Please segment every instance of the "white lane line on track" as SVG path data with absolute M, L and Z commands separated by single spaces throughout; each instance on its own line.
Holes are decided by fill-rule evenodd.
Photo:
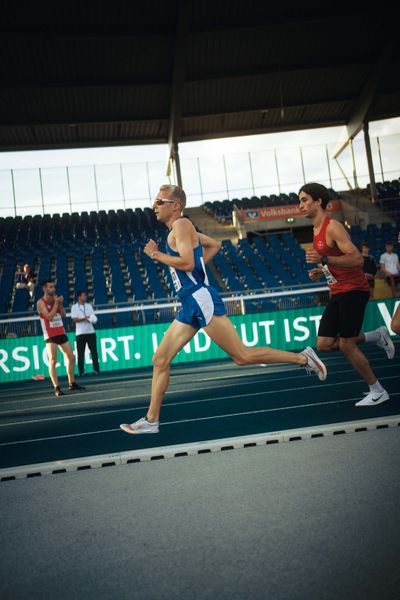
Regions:
M 70 415 L 58 416 L 40 419 L 34 419 L 18 422 L 12 422 L 0 424 L 0 428 L 8 427 L 53 421 L 82 418 L 123 412 L 144 411 L 149 407 L 147 406 L 132 407 L 121 409 L 117 409 L 84 413 L 77 415 Z M 221 400 L 230 400 L 234 398 L 241 398 L 275 394 L 278 392 L 291 392 L 301 390 L 309 390 L 320 386 L 304 386 L 295 388 L 287 388 L 279 390 L 274 390 L 225 396 L 216 398 L 211 398 L 195 400 L 191 400 L 183 402 L 173 402 L 164 404 L 164 408 L 175 406 L 184 406 L 192 404 L 197 404 L 213 402 Z M 358 382 L 352 381 L 345 381 L 329 384 L 325 384 L 324 387 L 328 387 L 346 385 Z M 381 378 L 383 380 L 397 378 L 397 376 L 389 376 Z M 340 402 L 339 399 L 333 402 Z M 390 394 L 392 396 L 397 394 Z
M 235 378 L 235 379 L 240 378 L 260 376 L 265 375 L 264 370 L 259 370 L 256 372 L 235 374 L 213 377 L 208 377 L 201 379 L 196 379 L 196 382 L 204 382 L 217 381 Z M 84 394 L 85 395 L 92 394 L 92 395 L 104 390 L 104 388 L 112 386 L 114 391 L 116 388 L 115 384 L 102 383 L 100 382 L 95 384 L 80 394 L 74 394 L 75 396 Z M 123 388 L 130 384 L 135 387 L 140 383 L 151 385 L 151 373 L 148 377 L 144 379 L 128 381 L 118 387 Z M 0 395 L 0 405 L 21 402 L 23 402 L 26 398 L 28 391 L 24 393 L 21 392 L 22 399 L 18 400 L 10 400 L 3 403 Z M 49 395 L 52 390 L 51 386 L 50 388 L 42 389 L 40 392 L 36 391 L 36 395 L 40 394 L 40 398 L 30 398 L 29 401 L 42 400 L 43 393 L 49 390 Z M 171 384 L 177 383 L 176 378 L 181 377 L 188 378 L 188 374 L 176 375 L 174 373 L 171 378 L 173 380 Z M 291 368 L 286 370 L 287 371 L 293 372 L 295 369 Z M 92 391 L 89 391 L 91 387 L 96 388 Z M 294 373 L 293 378 L 298 377 Z M 82 382 L 82 385 L 89 382 Z M 184 385 L 183 381 L 180 385 Z
M 57 409 L 65 407 L 80 406 L 87 404 L 99 404 L 108 402 L 110 403 L 121 400 L 132 400 L 149 397 L 150 389 L 148 393 L 131 395 L 105 399 L 89 400 L 80 400 L 77 402 L 68 402 L 44 405 L 38 406 L 24 407 L 16 409 L 6 409 L 0 411 L 0 417 L 4 415 L 16 414 L 20 412 L 43 410 L 53 408 Z M 215 385 L 208 387 L 194 388 L 174 389 L 174 382 L 171 382 L 170 390 L 167 391 L 166 396 L 202 391 L 213 390 L 217 387 Z M 257 380 L 257 385 L 268 385 L 273 382 L 288 381 L 287 377 L 270 378 L 266 373 L 266 379 Z M 335 375 L 347 373 L 354 373 L 354 369 L 350 368 L 334 372 Z M 218 389 L 234 387 L 238 386 L 237 381 L 230 384 L 219 385 Z M 74 397 L 85 397 L 89 394 L 86 392 L 74 394 Z M 210 382 L 217 381 L 225 378 L 210 378 L 204 381 Z M 308 377 L 303 371 L 298 374 L 302 378 Z M 380 380 L 394 378 L 391 376 L 379 377 Z M 357 383 L 358 379 L 348 383 Z M 329 385 L 337 385 L 335 384 L 323 384 L 324 386 Z M 390 368 L 398 366 L 391 364 Z M 292 387 L 293 390 L 298 389 L 297 387 Z M 26 402 L 32 401 L 27 398 Z M 90 393 L 100 393 L 98 391 Z M 277 393 L 281 390 L 275 390 Z M 15 402 L 24 402 L 20 400 Z M 0 403 L 1 407 L 4 403 Z M 297 377 L 292 378 L 297 380 Z M 7 402 L 6 405 L 12 402 Z
M 267 365 L 266 368 L 259 365 L 248 365 L 244 367 L 235 366 L 232 362 L 233 370 L 236 369 L 240 372 L 223 375 L 210 376 L 217 366 L 211 365 L 210 373 L 207 377 L 195 379 L 196 383 L 234 379 L 242 379 L 254 377 L 265 376 L 269 378 L 269 381 L 276 381 L 280 379 L 287 379 L 289 374 L 292 379 L 299 377 L 306 377 L 305 371 L 299 369 L 298 365 L 291 365 L 280 363 Z M 141 384 L 151 384 L 151 373 L 146 378 L 140 379 L 128 379 L 119 386 L 111 382 L 96 382 L 92 384 L 91 380 L 82 383 L 90 384 L 85 392 L 77 393 L 67 393 L 68 396 L 92 395 L 104 390 L 109 387 L 112 387 L 114 391 L 125 388 L 129 385 L 135 387 Z M 28 394 L 33 392 L 32 388 L 20 390 L 20 399 L 7 400 L 3 401 L 6 392 L 0 394 L 0 407 L 4 404 L 12 404 L 25 401 Z M 172 371 L 171 376 L 171 385 L 184 385 L 185 381 L 180 382 L 179 379 L 187 380 L 189 374 Z M 52 387 L 50 386 L 39 390 L 34 390 L 34 397 L 29 398 L 30 401 L 41 401 L 46 393 L 52 393 Z M 391 368 L 396 367 L 396 363 L 388 362 L 385 357 L 381 357 L 373 366 L 378 369 L 387 367 Z M 348 363 L 339 356 L 333 362 L 339 366 L 341 362 L 345 367 Z M 333 370 L 333 374 L 355 371 L 351 367 L 339 371 Z M 13 398 L 18 397 L 17 391 L 11 389 L 6 391 L 12 393 Z M 278 373 L 283 376 L 279 378 L 272 378 L 270 377 Z M 329 365 L 329 362 L 325 356 L 323 361 Z M 67 385 L 67 381 L 61 385 Z
M 112 387 L 115 389 L 116 384 L 120 383 L 122 388 L 128 383 L 135 385 L 141 383 L 151 383 L 151 371 L 148 376 L 138 379 L 131 378 L 131 376 L 126 376 L 123 381 L 112 382 L 108 379 L 102 382 L 94 378 L 86 380 L 86 383 L 94 383 L 89 387 L 99 386 L 102 390 L 106 387 Z M 213 378 L 213 380 L 250 377 L 262 374 L 264 368 L 257 365 L 246 365 L 245 369 L 252 369 L 252 372 L 242 373 L 234 373 Z M 42 395 L 45 390 L 35 390 L 32 386 L 26 389 L 23 388 L 6 390 L 11 392 L 14 397 L 20 395 L 24 399 L 28 393 L 32 392 L 36 395 Z M 232 363 L 224 364 L 219 363 L 215 365 L 211 363 L 206 367 L 201 367 L 201 371 L 211 371 L 218 368 L 237 370 L 244 369 Z M 274 368 L 274 372 L 294 372 L 296 369 L 296 365 L 292 366 L 284 363 L 278 363 L 274 365 L 270 363 L 266 368 L 270 369 Z M 327 365 L 343 362 L 343 356 L 338 353 L 328 356 L 322 355 L 322 359 Z M 368 359 L 377 357 L 383 359 L 386 364 L 387 359 L 382 350 L 377 349 L 376 351 L 368 353 Z M 175 380 L 179 378 L 187 378 L 190 373 L 180 373 L 173 370 L 172 377 Z M 196 381 L 211 381 L 208 376 L 203 379 L 199 379 Z M 93 394 L 99 392 L 97 390 L 84 392 L 87 394 Z M 197 370 L 193 367 L 187 367 L 188 371 Z M 5 403 L 18 402 L 22 400 L 11 400 Z M 0 392 L 0 404 L 2 396 L 7 392 Z M 384 365 L 378 365 L 377 368 L 381 368 Z M 171 365 L 177 367 L 181 365 Z
M 285 407 L 281 407 L 266 409 L 262 409 L 255 411 L 249 411 L 222 415 L 218 415 L 188 419 L 184 419 L 176 421 L 164 422 L 162 423 L 162 427 L 184 423 L 238 417 L 264 413 L 298 409 L 335 404 L 339 404 L 358 401 L 359 397 L 347 399 L 316 403 Z M 45 441 L 66 439 L 67 438 L 79 437 L 121 431 L 119 427 L 111 429 L 86 432 L 41 438 L 14 441 L 10 442 L 0 443 L 0 447 Z M 396 393 L 392 394 L 392 396 L 396 396 L 400 395 L 400 391 Z
M 217 361 L 214 363 L 210 363 L 206 366 L 190 366 L 189 362 L 184 368 L 182 364 L 172 365 L 174 379 L 181 378 L 186 378 L 190 375 L 195 374 L 201 374 L 205 373 L 206 377 L 202 380 L 207 381 L 209 372 L 214 370 L 239 371 L 244 370 L 243 367 L 236 366 L 233 361 L 221 363 Z M 112 371 L 106 372 L 104 380 L 97 377 L 86 377 L 78 379 L 80 382 L 93 383 L 105 387 L 114 386 L 118 384 L 124 385 L 127 382 L 136 384 L 151 381 L 152 371 L 150 368 L 148 374 L 142 377 L 138 378 L 133 374 L 123 376 L 107 377 L 108 373 L 112 374 Z M 246 365 L 246 372 L 229 374 L 221 377 L 222 378 L 252 376 L 260 373 L 264 370 L 257 364 Z M 267 365 L 278 372 L 292 370 L 297 365 L 291 365 L 287 363 L 278 363 Z M 34 385 L 25 386 L 15 389 L 14 385 L 10 389 L 14 395 L 15 392 L 22 395 L 26 394 L 28 390 L 39 394 Z M 115 379 L 118 381 L 111 381 Z

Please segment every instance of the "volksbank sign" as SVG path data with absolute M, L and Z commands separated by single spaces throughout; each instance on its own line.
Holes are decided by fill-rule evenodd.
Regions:
M 308 345 L 315 346 L 319 322 L 325 307 L 313 307 L 311 308 L 230 317 L 245 345 L 249 347 L 268 345 L 284 350 L 300 350 Z M 151 366 L 152 357 L 170 323 L 103 330 L 96 331 L 101 371 L 108 371 Z M 21 381 L 42 373 L 48 376 L 48 360 L 44 341 L 41 336 L 0 340 L 0 382 Z M 226 354 L 212 342 L 204 331 L 200 330 L 175 358 L 174 363 L 179 363 L 226 358 Z M 368 304 L 364 321 L 363 331 L 367 331 L 385 324 L 390 330 L 390 321 L 399 301 L 390 299 L 383 301 L 373 301 Z M 65 365 L 59 362 L 57 370 L 60 375 L 66 374 Z M 76 353 L 75 334 L 69 334 L 69 338 Z M 86 358 L 86 365 L 91 364 L 88 352 Z M 63 356 L 59 353 L 60 362 Z M 87 365 L 86 370 L 91 371 Z

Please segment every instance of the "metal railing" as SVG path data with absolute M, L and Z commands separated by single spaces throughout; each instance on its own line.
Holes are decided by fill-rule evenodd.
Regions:
M 365 154 L 364 141 L 356 138 L 352 144 L 354 158 L 344 152 L 341 156 L 341 169 L 333 158 L 335 144 L 328 144 L 281 149 L 270 149 L 203 157 L 181 158 L 181 168 L 184 186 L 188 197 L 188 206 L 200 205 L 208 200 L 231 199 L 249 194 L 259 196 L 264 194 L 296 192 L 306 181 L 318 181 L 332 189 L 365 188 L 369 182 L 368 168 Z M 148 162 L 47 168 L 0 170 L 0 196 L 2 200 L 0 216 L 9 216 L 67 212 L 98 211 L 102 209 L 149 207 L 161 184 L 167 180 L 164 161 Z M 400 134 L 371 138 L 371 147 L 376 181 L 399 177 Z M 342 172 L 353 173 L 353 181 L 344 176 Z
M 255 312 L 263 312 L 313 306 L 326 303 L 328 296 L 328 287 L 324 285 L 318 285 L 311 283 L 310 284 L 270 289 L 271 290 L 262 289 L 251 291 L 233 293 L 229 292 L 221 294 L 228 315 L 238 315 Z M 107 305 L 94 306 L 95 312 L 98 318 L 97 328 L 111 328 L 121 326 L 127 327 L 162 322 L 170 322 L 175 318 L 181 305 L 178 300 L 172 300 L 166 299 L 142 301 L 111 307 Z M 0 315 L 0 338 L 17 338 L 41 334 L 40 319 L 38 315 L 30 313 L 12 313 Z M 74 332 L 75 326 L 68 312 L 64 322 L 66 332 Z

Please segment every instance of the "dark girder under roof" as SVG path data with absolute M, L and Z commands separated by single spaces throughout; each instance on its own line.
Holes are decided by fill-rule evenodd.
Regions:
M 227 136 L 274 132 L 350 123 L 360 112 L 369 120 L 398 116 L 400 112 L 400 62 L 396 15 L 391 12 L 378 13 L 379 7 L 358 9 L 317 2 L 288 3 L 247 0 L 149 0 L 142 2 L 129 1 L 65 3 L 2 2 L 0 29 L 1 56 L 0 67 L 0 150 L 10 150 L 176 142 Z

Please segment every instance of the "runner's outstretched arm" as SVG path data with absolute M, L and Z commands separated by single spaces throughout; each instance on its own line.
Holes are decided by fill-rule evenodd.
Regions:
M 198 233 L 199 238 L 203 247 L 203 255 L 204 263 L 206 264 L 210 262 L 214 256 L 218 253 L 221 248 L 221 243 L 218 241 L 202 233 Z

